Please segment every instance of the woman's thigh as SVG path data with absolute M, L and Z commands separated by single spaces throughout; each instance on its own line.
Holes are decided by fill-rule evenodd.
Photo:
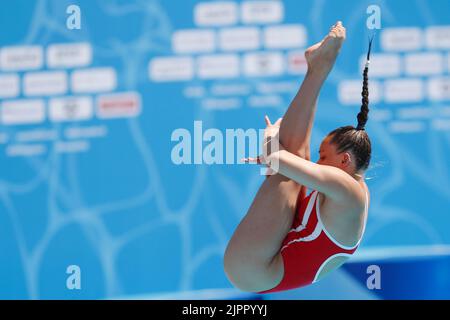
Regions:
M 301 186 L 293 181 L 276 173 L 265 180 L 257 193 L 246 215 L 237 228 L 229 243 L 225 257 L 225 261 L 230 279 L 237 286 L 246 291 L 262 291 L 274 286 L 281 280 L 283 273 L 281 257 L 279 253 L 283 240 L 290 229 L 294 218 L 297 201 Z

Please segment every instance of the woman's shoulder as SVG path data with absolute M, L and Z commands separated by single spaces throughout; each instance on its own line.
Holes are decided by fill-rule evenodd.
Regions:
M 370 192 L 365 182 L 364 181 L 357 184 L 360 186 L 356 186 L 353 189 L 352 195 L 350 200 L 342 201 L 337 201 L 314 189 L 311 193 L 317 192 L 317 195 L 320 199 L 320 204 L 321 206 L 327 203 L 326 207 L 332 208 L 336 211 L 350 213 L 354 213 L 359 215 L 366 206 L 366 204 L 368 208 L 370 201 Z

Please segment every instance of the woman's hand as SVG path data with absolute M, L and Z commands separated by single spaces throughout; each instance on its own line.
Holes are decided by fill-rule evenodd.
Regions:
M 254 163 L 263 165 L 270 166 L 271 155 L 276 152 L 285 149 L 279 142 L 279 131 L 282 120 L 280 117 L 273 125 L 268 116 L 265 116 L 266 128 L 264 132 L 263 150 L 263 154 L 255 158 L 249 157 L 242 160 L 247 163 Z

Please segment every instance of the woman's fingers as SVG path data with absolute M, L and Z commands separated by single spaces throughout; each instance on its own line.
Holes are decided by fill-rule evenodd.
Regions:
M 267 127 L 274 126 L 280 127 L 279 126 L 281 125 L 282 119 L 283 118 L 279 118 L 274 124 L 272 124 L 270 119 L 266 114 L 265 116 L 265 122 Z
M 241 159 L 242 162 L 247 163 L 257 163 L 258 159 L 257 161 L 257 158 L 256 158 L 248 157 L 250 158 L 245 158 Z
M 259 156 L 255 158 L 251 157 L 241 159 L 241 161 L 247 163 L 251 163 L 262 164 L 263 162 L 263 157 L 261 156 Z
M 266 126 L 271 126 L 272 125 L 270 120 L 268 116 L 266 114 L 265 117 Z

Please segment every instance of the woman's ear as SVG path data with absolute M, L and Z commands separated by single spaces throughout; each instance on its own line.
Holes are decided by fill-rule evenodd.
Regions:
M 350 165 L 352 163 L 352 159 L 350 154 L 347 152 L 346 151 L 343 155 L 343 159 L 341 163 L 346 166 Z

